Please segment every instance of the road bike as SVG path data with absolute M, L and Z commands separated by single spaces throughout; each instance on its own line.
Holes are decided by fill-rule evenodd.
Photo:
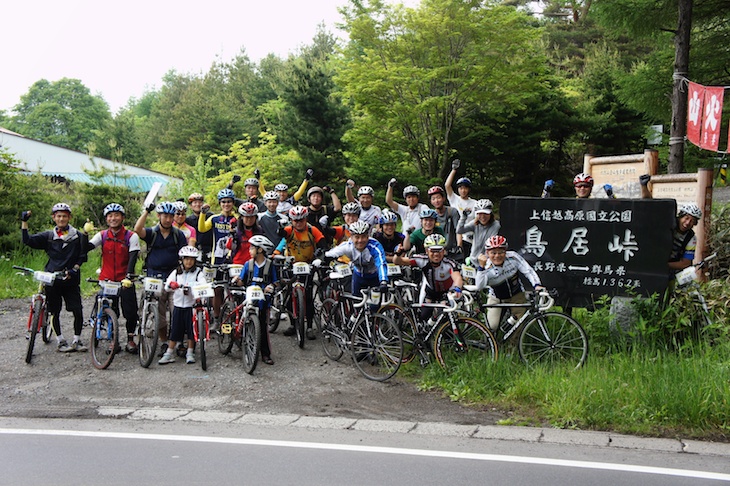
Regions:
M 152 277 L 130 276 L 131 278 L 143 281 L 142 290 L 142 295 L 140 300 L 139 309 L 140 313 L 138 333 L 139 337 L 139 361 L 142 367 L 148 368 L 154 359 L 159 338 L 159 299 L 164 289 L 164 282 L 160 276 Z
M 383 305 L 382 296 L 378 289 L 362 289 L 360 297 L 346 292 L 341 292 L 338 300 L 328 298 L 323 302 L 318 321 L 325 351 L 332 359 L 339 359 L 347 350 L 361 374 L 368 379 L 375 381 L 384 381 L 396 374 L 403 360 L 403 338 L 395 322 L 387 316 L 378 312 L 374 313 L 371 308 L 377 309 Z M 336 279 L 342 276 L 330 274 L 330 278 Z M 348 309 L 354 309 L 353 313 Z
M 27 333 L 28 344 L 26 353 L 25 362 L 29 364 L 31 362 L 37 334 L 40 333 L 45 344 L 49 343 L 52 337 L 53 329 L 48 317 L 49 315 L 47 307 L 46 286 L 52 286 L 56 279 L 61 279 L 66 276 L 67 272 L 53 272 L 37 271 L 30 268 L 22 267 L 13 265 L 13 269 L 19 270 L 27 275 L 32 275 L 34 279 L 40 283 L 37 291 L 31 298 L 30 312 L 27 324 Z
M 712 321 L 708 305 L 703 294 L 699 283 L 700 279 L 699 271 L 708 265 L 708 263 L 717 257 L 717 253 L 713 253 L 705 258 L 699 263 L 691 265 L 679 272 L 675 276 L 676 285 L 675 292 L 675 299 L 678 295 L 685 294 L 689 297 L 689 302 L 691 306 L 690 313 L 692 320 L 693 328 L 698 329 L 711 325 Z
M 119 344 L 119 328 L 118 317 L 112 306 L 112 299 L 118 296 L 121 288 L 121 283 L 105 280 L 87 279 L 87 282 L 96 283 L 102 288 L 97 293 L 95 303 L 89 320 L 92 327 L 90 346 L 91 365 L 100 370 L 108 368 L 121 348 Z
M 576 369 L 585 363 L 589 349 L 587 335 L 579 323 L 570 316 L 561 312 L 549 310 L 554 306 L 554 299 L 546 289 L 538 292 L 525 292 L 526 303 L 478 303 L 478 310 L 485 312 L 492 308 L 502 309 L 498 332 L 500 345 L 516 343 L 521 359 L 528 365 L 566 363 Z M 516 308 L 526 309 L 524 313 L 519 319 L 509 311 Z M 476 287 L 466 286 L 467 290 L 477 293 Z
M 450 292 L 445 295 L 446 302 L 416 302 L 417 284 L 404 281 L 394 281 L 395 302 L 379 310 L 389 316 L 395 321 L 402 333 L 404 344 L 404 362 L 410 362 L 418 355 L 421 366 L 430 364 L 432 353 L 441 367 L 445 368 L 453 364 L 457 359 L 471 356 L 490 361 L 497 360 L 498 348 L 495 337 L 484 323 L 468 316 L 466 309 L 471 305 L 471 294 L 463 291 L 461 300 L 456 300 L 456 293 Z M 422 308 L 432 308 L 434 313 L 432 317 L 425 321 L 420 317 Z

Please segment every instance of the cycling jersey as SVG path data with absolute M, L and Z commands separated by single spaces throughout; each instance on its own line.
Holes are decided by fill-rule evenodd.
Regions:
M 452 273 L 460 270 L 460 265 L 452 259 L 444 257 L 438 265 L 434 266 L 426 255 L 413 255 L 410 259 L 410 266 L 417 266 L 422 269 L 423 275 L 420 296 L 420 302 L 424 302 L 426 298 L 432 300 L 440 300 L 454 285 Z
M 392 238 L 388 238 L 383 232 L 378 232 L 373 235 L 373 238 L 380 242 L 384 249 L 387 255 L 392 255 L 395 253 L 395 249 L 404 242 L 405 238 L 403 234 L 399 232 L 395 232 Z
M 213 247 L 212 264 L 220 264 L 224 263 L 226 254 L 225 242 L 230 236 L 231 230 L 234 226 L 236 222 L 236 217 L 232 214 L 228 216 L 222 214 L 216 214 L 206 219 L 205 215 L 202 212 L 198 221 L 198 231 L 204 232 L 212 230 L 213 234 Z
M 362 208 L 359 216 L 359 220 L 363 221 L 371 225 L 372 228 L 379 224 L 379 220 L 382 214 L 381 208 L 372 204 L 368 209 Z
M 304 262 L 311 263 L 314 259 L 315 248 L 324 245 L 324 235 L 317 228 L 307 225 L 307 230 L 302 232 L 297 232 L 290 226 L 283 228 L 284 236 L 276 249 L 280 254 L 286 252 L 288 255 L 293 256 L 296 262 Z
M 507 251 L 504 263 L 500 266 L 493 265 L 489 259 L 484 269 L 479 268 L 477 272 L 476 281 L 477 288 L 481 290 L 488 286 L 490 287 L 489 294 L 494 296 L 499 299 L 507 299 L 524 291 L 524 288 L 519 277 L 521 273 L 533 286 L 541 286 L 541 282 L 538 275 L 522 256 L 513 251 Z
M 330 250 L 325 253 L 326 257 L 336 259 L 342 256 L 346 256 L 351 260 L 352 264 L 353 273 L 359 276 L 372 276 L 377 275 L 379 281 L 388 281 L 386 256 L 383 247 L 378 241 L 373 238 L 369 238 L 368 242 L 362 251 L 358 250 L 354 245 L 352 241 L 347 241 Z

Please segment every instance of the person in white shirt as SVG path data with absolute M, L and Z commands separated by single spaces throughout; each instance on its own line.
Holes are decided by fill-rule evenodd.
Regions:
M 421 227 L 421 219 L 420 214 L 423 209 L 427 209 L 426 205 L 419 202 L 420 190 L 415 185 L 409 185 L 404 188 L 403 195 L 406 205 L 399 204 L 393 200 L 393 191 L 397 181 L 394 177 L 389 181 L 385 201 L 394 211 L 398 213 L 402 221 L 402 231 L 406 236 L 407 240 L 412 233 Z
M 465 225 L 474 222 L 474 212 L 476 200 L 470 197 L 472 182 L 468 177 L 461 177 L 456 182 L 456 193 L 452 187 L 457 171 L 461 164 L 459 159 L 452 160 L 452 169 L 445 182 L 445 188 L 449 205 L 457 209 L 460 215 L 464 214 L 465 209 L 470 217 L 465 221 Z M 462 234 L 462 245 L 464 254 L 469 255 L 473 244 L 473 232 L 469 231 Z

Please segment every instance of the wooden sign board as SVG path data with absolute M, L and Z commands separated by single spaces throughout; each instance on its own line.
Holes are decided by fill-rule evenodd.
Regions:
M 611 184 L 615 197 L 632 199 L 641 197 L 641 187 L 639 183 L 639 176 L 646 174 L 656 174 L 658 167 L 658 152 L 654 150 L 646 150 L 644 154 L 598 157 L 586 156 L 584 160 L 584 172 L 591 174 L 595 182 L 591 197 L 596 198 L 608 198 L 603 188 L 604 184 Z

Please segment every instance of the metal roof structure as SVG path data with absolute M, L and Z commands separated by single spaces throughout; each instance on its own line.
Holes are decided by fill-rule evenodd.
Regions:
M 8 152 L 22 164 L 21 169 L 27 172 L 39 172 L 44 175 L 59 180 L 67 180 L 92 184 L 97 184 L 98 179 L 92 178 L 89 173 L 105 170 L 110 172 L 100 179 L 101 183 L 118 186 L 125 186 L 136 192 L 148 192 L 155 182 L 162 183 L 161 193 L 169 183 L 182 184 L 182 179 L 123 163 L 97 157 L 91 157 L 87 154 L 28 138 L 0 127 L 0 147 Z

